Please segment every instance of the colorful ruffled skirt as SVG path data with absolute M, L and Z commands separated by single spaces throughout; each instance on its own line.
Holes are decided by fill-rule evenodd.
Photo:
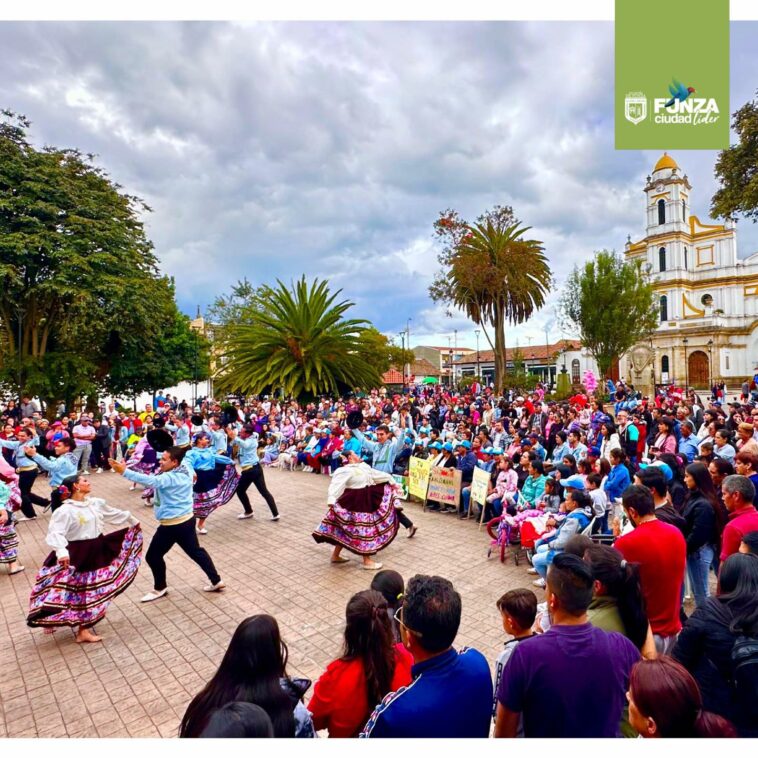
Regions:
M 130 470 L 139 472 L 148 475 L 154 474 L 158 469 L 157 453 L 151 448 L 146 448 L 143 452 L 142 459 L 138 462 L 128 462 L 126 467 Z M 141 499 L 151 499 L 155 496 L 153 488 L 149 487 L 144 489 L 141 495 Z
M 327 543 L 344 548 L 359 555 L 372 555 L 381 550 L 391 543 L 397 534 L 399 526 L 396 510 L 396 499 L 395 488 L 389 484 L 379 484 L 357 490 L 346 490 L 335 505 L 330 506 L 326 515 L 312 535 L 316 543 Z
M 8 563 L 9 564 L 17 561 L 18 547 L 18 538 L 15 529 L 15 523 L 11 515 L 9 519 L 4 525 L 0 525 L 0 564 Z
M 199 519 L 205 519 L 219 507 L 225 505 L 234 496 L 240 477 L 234 464 L 221 464 L 216 465 L 215 470 L 205 471 L 196 471 L 198 478 L 193 490 L 194 516 Z
M 91 626 L 103 618 L 110 603 L 116 596 L 125 591 L 135 578 L 141 561 L 143 535 L 139 524 L 130 528 L 117 531 L 92 539 L 69 542 L 70 566 L 65 570 L 58 562 L 54 551 L 49 554 L 38 574 L 31 595 L 27 624 L 31 627 Z

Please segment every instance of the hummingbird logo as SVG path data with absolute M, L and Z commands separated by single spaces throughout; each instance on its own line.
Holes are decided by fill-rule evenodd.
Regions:
M 677 102 L 684 102 L 691 94 L 695 93 L 695 89 L 691 87 L 686 87 L 680 82 L 673 78 L 671 83 L 668 88 L 672 97 L 664 104 L 666 108 L 670 107 Z

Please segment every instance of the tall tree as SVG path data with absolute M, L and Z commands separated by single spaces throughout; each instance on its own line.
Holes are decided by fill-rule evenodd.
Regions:
M 758 98 L 744 105 L 734 113 L 732 126 L 738 136 L 738 143 L 720 152 L 715 168 L 715 174 L 721 185 L 712 198 L 711 213 L 714 218 L 733 218 L 738 214 L 742 214 L 754 221 L 758 220 Z
M 582 343 L 592 354 L 597 363 L 601 376 L 608 377 L 613 362 L 622 356 L 640 339 L 647 338 L 658 326 L 658 311 L 656 298 L 649 275 L 643 269 L 640 261 L 628 261 L 613 251 L 603 250 L 595 253 L 595 257 L 581 266 L 577 265 L 569 277 L 561 298 L 561 316 L 565 329 L 578 332 Z
M 378 386 L 381 376 L 376 364 L 366 354 L 360 339 L 371 325 L 364 320 L 344 319 L 345 314 L 354 304 L 347 300 L 336 302 L 341 290 L 331 294 L 326 282 L 316 280 L 309 286 L 304 276 L 289 288 L 278 280 L 276 287 L 265 286 L 253 297 L 241 323 L 231 324 L 224 330 L 219 344 L 222 367 L 215 383 L 219 390 L 247 394 L 281 390 L 290 397 L 314 396 L 327 392 L 336 393 L 355 388 L 366 388 Z
M 438 259 L 442 267 L 429 290 L 432 299 L 460 308 L 480 327 L 495 354 L 495 385 L 498 392 L 502 390 L 505 378 L 505 323 L 519 324 L 525 322 L 543 305 L 552 285 L 552 275 L 541 242 L 523 237 L 530 227 L 520 227 L 510 207 L 497 206 L 480 217 L 474 225 L 469 225 L 453 210 L 446 210 L 435 223 L 435 233 L 444 245 Z M 492 337 L 487 328 L 488 324 L 492 329 Z
M 398 367 L 413 363 L 415 357 L 412 351 L 396 345 L 374 327 L 369 327 L 361 332 L 359 338 L 359 350 L 363 355 L 365 361 L 371 364 L 381 376 L 393 366 Z
M 75 150 L 46 147 L 38 150 L 27 140 L 28 119 L 4 110 L 0 122 L 0 328 L 3 349 L 0 355 L 0 384 L 52 400 L 63 398 L 69 402 L 76 396 L 94 392 L 107 376 L 112 358 L 129 345 L 150 339 L 156 332 L 150 293 L 157 278 L 156 261 L 150 241 L 146 238 L 139 214 L 149 209 L 137 197 L 124 193 L 103 170 L 93 164 L 93 157 Z
M 205 336 L 190 326 L 190 319 L 178 310 L 175 302 L 174 285 L 167 277 L 158 281 L 153 302 L 153 317 L 157 330 L 149 340 L 125 344 L 119 354 L 113 358 L 104 386 L 111 395 L 131 397 L 146 392 L 154 393 L 161 389 L 174 386 L 184 381 L 198 382 L 208 378 L 210 374 L 210 345 Z

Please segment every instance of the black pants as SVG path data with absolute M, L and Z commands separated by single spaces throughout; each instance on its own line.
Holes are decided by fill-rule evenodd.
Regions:
M 110 466 L 108 462 L 109 451 L 110 443 L 101 441 L 97 439 L 93 442 L 93 449 L 92 458 L 94 462 L 94 466 L 106 470 L 110 470 Z
M 32 488 L 38 474 L 37 470 L 30 470 L 18 472 L 19 482 L 19 488 L 21 495 L 21 512 L 28 518 L 36 518 L 36 513 L 33 504 L 43 507 L 49 506 L 49 501 L 42 497 L 33 493 Z
M 412 521 L 406 516 L 403 510 L 396 510 L 397 517 L 401 525 L 407 529 L 410 529 L 413 525 Z
M 250 468 L 242 471 L 236 492 L 243 505 L 245 513 L 252 513 L 253 509 L 246 491 L 253 483 L 260 494 L 267 503 L 273 516 L 279 515 L 275 500 L 267 488 L 265 481 L 263 470 L 260 464 L 256 464 Z
M 205 549 L 199 545 L 196 533 L 196 523 L 194 517 L 182 523 L 170 526 L 159 525 L 148 548 L 145 559 L 153 574 L 154 580 L 154 590 L 160 591 L 166 588 L 166 566 L 164 557 L 176 543 L 194 562 L 200 566 L 213 585 L 221 581 L 211 558 Z
M 62 505 L 63 499 L 57 488 L 51 490 L 50 504 L 50 508 L 51 512 L 53 512 Z

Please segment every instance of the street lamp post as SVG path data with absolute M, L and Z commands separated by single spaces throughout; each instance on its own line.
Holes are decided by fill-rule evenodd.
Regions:
M 685 390 L 686 391 L 689 385 L 688 366 L 688 359 L 687 352 L 688 338 L 683 338 L 684 352 L 685 374 L 686 375 Z
M 476 368 L 476 373 L 478 379 L 480 376 L 480 360 L 479 341 L 480 329 L 475 330 L 476 340 L 477 357 Z
M 448 385 L 450 389 L 452 389 L 453 383 L 453 353 L 451 348 L 449 346 L 448 357 L 449 355 L 448 372 Z
M 401 332 L 399 336 L 401 337 L 401 348 L 403 352 L 402 367 L 402 375 L 403 377 L 402 382 L 404 389 L 406 385 L 405 358 L 405 332 Z

